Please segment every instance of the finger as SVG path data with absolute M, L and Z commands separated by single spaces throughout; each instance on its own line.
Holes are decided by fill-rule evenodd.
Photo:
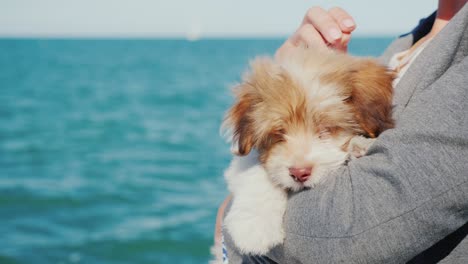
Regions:
M 328 48 L 323 38 L 315 29 L 311 24 L 305 24 L 300 27 L 280 48 L 276 51 L 275 56 L 277 59 L 281 59 L 288 55 L 291 51 L 301 45 L 305 45 L 306 47 L 323 48 Z
M 292 41 L 289 40 L 289 39 L 276 51 L 275 56 L 275 58 L 281 60 L 287 56 L 296 46 L 293 45 Z
M 323 37 L 327 42 L 332 44 L 341 39 L 342 35 L 341 29 L 335 20 L 328 12 L 323 9 L 319 7 L 312 7 L 307 13 L 304 19 L 303 24 L 308 23 L 312 24 L 315 28 Z
M 313 25 L 309 24 L 305 24 L 300 27 L 300 29 L 292 36 L 291 40 L 295 46 L 299 46 L 300 44 L 304 44 L 309 47 L 313 47 L 322 48 L 327 47 L 323 38 L 313 26 Z
M 339 26 L 342 32 L 346 33 L 350 33 L 356 28 L 356 24 L 353 18 L 344 10 L 338 7 L 334 7 L 329 10 L 329 12 L 330 16 L 334 19 Z
M 343 47 L 345 47 L 347 49 L 349 43 L 351 39 L 351 34 L 349 33 L 343 33 L 343 34 L 340 45 Z
M 349 33 L 343 33 L 343 35 L 340 41 L 335 43 L 331 45 L 330 44 L 330 48 L 344 52 L 347 52 L 349 42 L 351 38 L 351 34 Z

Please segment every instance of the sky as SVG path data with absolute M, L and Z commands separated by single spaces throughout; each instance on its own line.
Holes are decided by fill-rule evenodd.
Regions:
M 357 24 L 356 35 L 368 36 L 372 35 L 387 36 L 399 35 L 412 29 L 420 19 L 431 14 L 437 7 L 437 0 L 420 0 L 416 1 L 404 0 L 381 1 L 375 0 L 261 0 L 94 0 L 0 0 L 0 37 L 151 37 L 184 37 L 191 35 L 202 37 L 282 37 L 290 35 L 300 23 L 307 9 L 313 6 L 320 6 L 327 8 L 338 6 L 348 11 L 354 18 Z

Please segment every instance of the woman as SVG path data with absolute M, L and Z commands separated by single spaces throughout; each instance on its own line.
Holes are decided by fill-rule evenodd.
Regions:
M 409 34 L 396 40 L 379 59 L 397 71 L 399 76 L 395 82 L 394 113 L 396 128 L 384 132 L 371 148 L 366 157 L 351 162 L 341 170 L 331 175 L 331 180 L 315 189 L 304 191 L 290 197 L 284 220 L 285 224 L 286 238 L 283 245 L 272 250 L 265 256 L 243 256 L 237 252 L 231 241 L 228 233 L 224 233 L 230 263 L 403 263 L 468 263 L 468 146 L 468 6 L 465 0 L 440 0 L 437 12 L 425 19 Z M 339 7 L 327 11 L 317 7 L 309 10 L 298 30 L 278 50 L 276 56 L 288 56 L 289 52 L 301 43 L 318 48 L 330 47 L 345 52 L 352 33 L 356 26 L 352 17 Z M 219 216 L 220 220 L 225 208 L 221 206 Z

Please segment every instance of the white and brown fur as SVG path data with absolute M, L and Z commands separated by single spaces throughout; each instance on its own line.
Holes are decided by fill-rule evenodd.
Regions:
M 304 188 L 316 186 L 332 170 L 344 164 L 350 157 L 363 155 L 370 144 L 365 138 L 375 138 L 383 131 L 393 127 L 392 110 L 392 87 L 393 73 L 371 59 L 357 58 L 344 54 L 328 51 L 316 51 L 309 49 L 299 48 L 285 59 L 257 58 L 251 64 L 251 69 L 244 77 L 242 82 L 233 89 L 237 100 L 227 114 L 222 128 L 230 134 L 236 150 L 230 167 L 226 170 L 225 175 L 229 189 L 233 195 L 233 202 L 224 222 L 224 226 L 241 252 L 252 254 L 264 254 L 276 245 L 282 243 L 284 236 L 282 225 L 282 220 L 286 205 L 287 191 L 298 191 Z M 290 168 L 305 168 L 312 170 L 310 176 L 303 183 L 290 175 Z

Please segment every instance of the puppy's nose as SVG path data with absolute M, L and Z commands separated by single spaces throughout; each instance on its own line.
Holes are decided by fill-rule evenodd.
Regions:
M 311 174 L 312 170 L 312 167 L 296 168 L 298 167 L 290 167 L 289 170 L 290 176 L 294 178 L 295 181 L 304 182 L 308 179 Z

